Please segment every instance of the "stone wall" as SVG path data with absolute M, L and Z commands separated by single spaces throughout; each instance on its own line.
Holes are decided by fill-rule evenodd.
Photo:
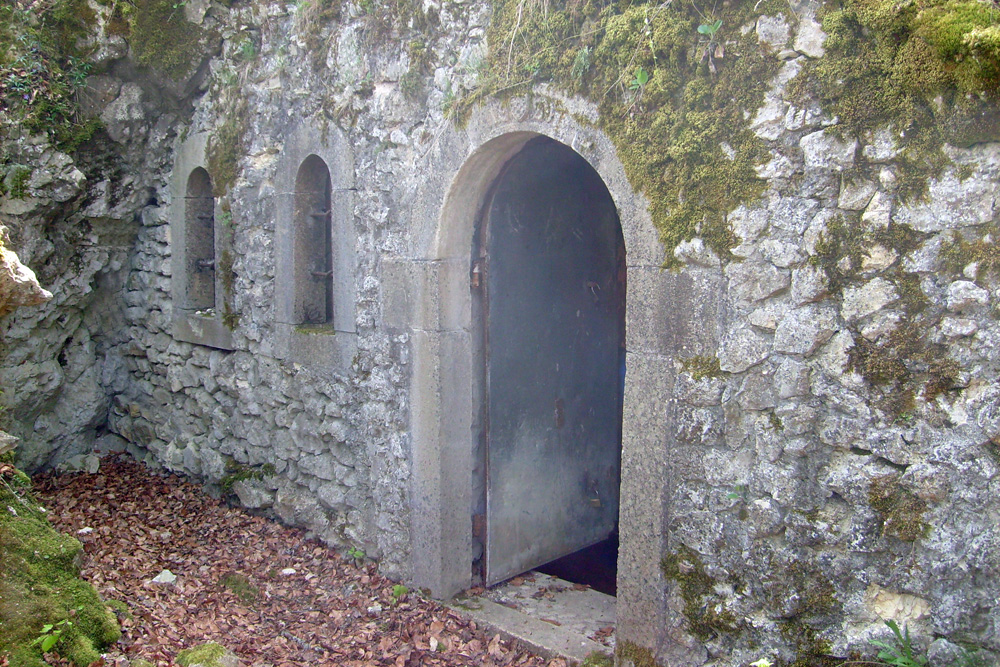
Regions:
M 108 69 L 93 84 L 108 96 L 98 108 L 112 149 L 95 170 L 39 139 L 8 137 L 36 166 L 25 199 L 3 198 L 0 207 L 14 247 L 56 298 L 2 319 L 6 353 L 0 376 L 22 463 L 31 469 L 65 463 L 92 450 L 128 450 L 141 460 L 203 480 L 210 489 L 378 559 L 385 573 L 445 594 L 471 582 L 471 473 L 477 391 L 475 334 L 467 282 L 476 215 L 502 163 L 532 135 L 548 135 L 581 153 L 603 177 L 620 211 L 629 268 L 618 633 L 622 659 L 671 665 L 743 664 L 765 656 L 800 665 L 868 650 L 889 617 L 907 625 L 936 662 L 947 665 L 962 643 L 1000 651 L 998 511 L 1000 403 L 995 249 L 1000 143 L 944 148 L 950 163 L 928 182 L 926 199 L 905 196 L 899 187 L 911 176 L 888 129 L 853 138 L 830 112 L 788 86 L 809 60 L 823 57 L 822 34 L 809 6 L 798 17 L 764 16 L 745 26 L 780 63 L 762 107 L 746 117 L 771 156 L 755 167 L 765 193 L 727 213 L 737 244 L 722 258 L 698 235 L 667 251 L 658 241 L 646 200 L 631 187 L 611 141 L 597 128 L 598 106 L 539 83 L 528 93 L 481 103 L 461 125 L 445 116 L 457 91 L 474 89 L 491 10 L 486 2 L 427 3 L 411 15 L 384 14 L 357 6 L 255 2 L 185 4 L 191 27 L 215 35 L 179 82 L 138 69 L 121 48 L 100 51 Z M 312 327 L 295 319 L 293 268 L 296 171 L 312 155 L 328 167 L 339 248 L 332 325 Z M 183 313 L 179 298 L 186 179 L 195 168 L 206 169 L 215 186 L 216 306 Z M 675 272 L 660 270 L 666 252 L 681 264 Z

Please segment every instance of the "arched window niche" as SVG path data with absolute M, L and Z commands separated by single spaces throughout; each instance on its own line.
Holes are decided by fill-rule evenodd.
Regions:
M 215 205 L 215 198 L 212 193 L 212 181 L 207 171 L 201 167 L 197 167 L 189 174 L 185 201 L 185 221 L 186 271 L 187 275 L 186 308 L 202 311 L 215 311 L 215 286 L 216 270 L 214 209 Z
M 333 258 L 330 172 L 325 162 L 314 154 L 307 157 L 299 167 L 295 183 L 294 202 L 294 225 L 293 273 L 295 278 L 294 307 L 295 323 L 316 326 L 329 325 L 332 329 L 334 322 Z
M 233 350 L 233 331 L 224 323 L 225 295 L 221 279 L 227 242 L 217 223 L 220 219 L 219 202 L 215 195 L 213 180 L 206 159 L 207 134 L 199 133 L 188 137 L 177 149 L 171 180 L 170 235 L 172 311 L 172 331 L 174 339 L 224 350 Z
M 277 357 L 291 361 L 318 372 L 345 373 L 356 353 L 356 299 L 359 268 L 356 254 L 357 234 L 354 218 L 354 163 L 349 143 L 340 132 L 331 128 L 327 132 L 303 123 L 294 128 L 286 138 L 275 176 L 275 227 L 274 350 Z

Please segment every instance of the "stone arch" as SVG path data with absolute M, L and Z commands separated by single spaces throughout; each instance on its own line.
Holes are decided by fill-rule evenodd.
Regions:
M 590 164 L 605 183 L 619 213 L 627 256 L 626 372 L 621 463 L 620 546 L 618 570 L 619 630 L 629 640 L 652 648 L 664 634 L 664 580 L 659 569 L 669 517 L 667 455 L 674 422 L 670 398 L 676 374 L 675 359 L 698 334 L 696 318 L 703 315 L 688 303 L 718 303 L 718 285 L 709 281 L 699 286 L 688 276 L 662 271 L 663 252 L 643 198 L 631 188 L 611 141 L 598 130 L 575 119 L 597 113 L 579 101 L 539 95 L 486 105 L 474 111 L 465 129 L 439 139 L 440 147 L 423 172 L 432 174 L 416 197 L 423 203 L 414 210 L 414 256 L 383 261 L 383 290 L 387 326 L 409 329 L 412 349 L 410 422 L 412 438 L 411 525 L 413 582 L 439 596 L 449 596 L 471 584 L 474 443 L 477 409 L 483 397 L 476 359 L 478 354 L 470 286 L 471 258 L 477 219 L 494 181 L 509 159 L 534 137 L 545 136 L 571 148 Z M 409 303 L 392 304 L 392 296 L 405 290 L 410 292 Z
M 301 324 L 334 325 L 333 258 L 330 172 L 324 160 L 312 153 L 302 161 L 295 179 L 292 267 L 294 278 L 294 323 Z

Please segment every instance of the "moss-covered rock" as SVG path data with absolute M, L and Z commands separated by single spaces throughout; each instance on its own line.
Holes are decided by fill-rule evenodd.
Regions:
M 209 642 L 179 652 L 175 658 L 175 662 L 182 667 L 237 667 L 239 662 L 235 655 L 220 644 L 213 642 Z
M 79 563 L 82 547 L 79 541 L 56 531 L 30 493 L 30 480 L 23 474 L 8 467 L 0 480 L 0 656 L 6 655 L 12 665 L 24 667 L 43 666 L 40 637 L 56 636 L 51 650 L 79 666 L 88 665 L 100 657 L 99 650 L 116 641 L 121 634 L 114 616 L 90 584 L 79 578 Z

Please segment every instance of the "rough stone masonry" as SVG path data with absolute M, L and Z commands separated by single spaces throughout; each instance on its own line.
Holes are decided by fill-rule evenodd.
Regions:
M 136 62 L 136 45 L 119 36 L 99 38 L 82 113 L 101 118 L 106 152 L 101 170 L 43 136 L 5 132 L 3 149 L 32 167 L 23 196 L 0 197 L 9 243 L 54 299 L 4 316 L 0 379 L 21 465 L 29 469 L 93 465 L 92 453 L 125 450 L 146 463 L 186 475 L 333 544 L 363 549 L 388 575 L 446 596 L 472 584 L 476 409 L 482 388 L 469 277 L 479 210 L 502 166 L 532 138 L 543 134 L 574 149 L 601 175 L 619 211 L 628 267 L 620 520 L 618 655 L 623 665 L 743 665 L 765 656 L 786 665 L 820 665 L 874 652 L 868 641 L 889 638 L 883 619 L 905 624 L 933 665 L 952 665 L 968 649 L 992 665 L 1000 648 L 1000 384 L 1000 293 L 995 272 L 1000 146 L 995 140 L 940 147 L 946 159 L 917 198 L 904 193 L 916 167 L 902 157 L 901 138 L 886 125 L 855 136 L 821 102 L 795 87 L 804 68 L 827 57 L 819 4 L 757 14 L 731 31 L 754 42 L 774 66 L 761 105 L 741 112 L 763 153 L 752 165 L 761 189 L 725 213 L 733 241 L 726 253 L 697 228 L 675 247 L 666 248 L 625 154 L 600 126 L 600 103 L 540 81 L 479 100 L 459 123 L 446 113 L 457 97 L 478 89 L 489 50 L 513 46 L 487 42 L 494 7 L 486 1 L 424 2 L 418 14 L 437 21 L 418 35 L 415 21 L 386 25 L 366 3 L 305 3 L 191 0 L 178 9 L 198 40 L 183 76 L 171 76 Z M 305 266 L 312 243 L 295 235 L 299 218 L 326 221 L 330 253 Z M 90 2 L 99 34 L 115 17 L 103 2 Z

